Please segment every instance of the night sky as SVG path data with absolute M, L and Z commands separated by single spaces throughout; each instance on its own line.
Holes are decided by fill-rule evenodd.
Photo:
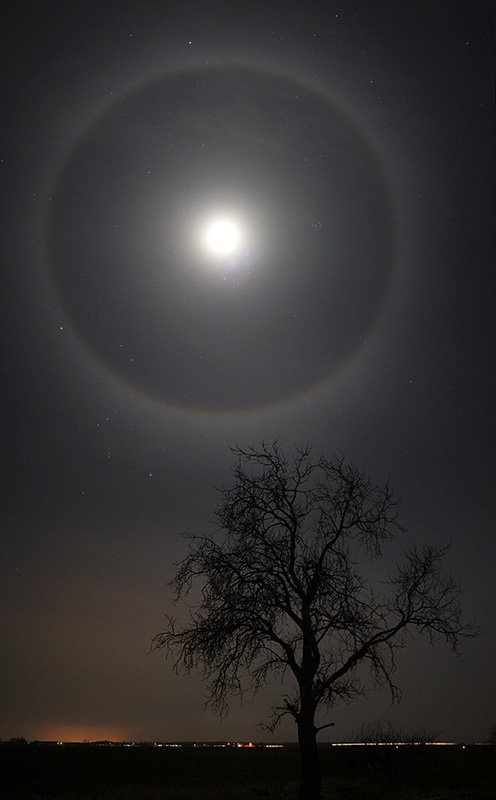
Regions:
M 488 3 L 453 0 L 287 2 L 132 2 L 15 2 L 2 19 L 2 183 L 2 500 L 0 737 L 24 736 L 31 739 L 250 740 L 265 738 L 257 727 L 277 688 L 237 703 L 224 721 L 203 708 L 204 690 L 198 676 L 176 677 L 160 652 L 148 653 L 150 640 L 172 608 L 167 582 L 186 548 L 182 532 L 209 533 L 217 486 L 229 483 L 232 447 L 278 438 L 285 449 L 310 442 L 316 456 L 339 450 L 377 482 L 389 481 L 401 504 L 397 551 L 427 539 L 453 542 L 447 566 L 461 580 L 466 617 L 481 623 L 482 636 L 466 644 L 459 658 L 416 641 L 399 654 L 397 679 L 404 700 L 393 708 L 386 692 L 334 710 L 322 741 L 345 741 L 367 723 L 382 719 L 408 731 L 424 728 L 446 741 L 483 740 L 496 722 L 495 442 L 495 87 L 491 14 Z M 227 220 L 239 238 L 232 250 L 209 246 L 210 224 Z M 296 738 L 290 720 L 277 731 L 279 741 Z

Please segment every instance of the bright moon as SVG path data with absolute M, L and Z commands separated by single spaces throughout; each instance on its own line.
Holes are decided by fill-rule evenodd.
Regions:
M 218 219 L 207 226 L 206 235 L 206 242 L 211 251 L 220 255 L 226 255 L 232 253 L 239 245 L 241 236 L 239 227 L 232 221 L 228 219 Z

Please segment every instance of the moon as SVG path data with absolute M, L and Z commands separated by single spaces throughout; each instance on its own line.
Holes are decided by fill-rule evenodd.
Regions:
M 227 218 L 218 218 L 208 223 L 205 230 L 205 242 L 208 249 L 211 253 L 219 255 L 228 255 L 232 254 L 239 248 L 242 238 L 240 226 L 234 220 Z

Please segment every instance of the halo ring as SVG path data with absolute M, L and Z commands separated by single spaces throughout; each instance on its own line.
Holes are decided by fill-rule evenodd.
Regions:
M 271 68 L 264 68 L 233 62 L 213 65 L 193 64 L 161 73 L 136 85 L 131 93 L 121 95 L 91 119 L 74 139 L 64 158 L 60 163 L 54 176 L 51 195 L 56 196 L 73 158 L 98 127 L 103 124 L 114 111 L 153 85 L 189 74 L 211 74 L 213 70 L 218 71 L 241 70 L 248 75 L 261 76 L 288 84 L 301 93 L 307 92 L 345 119 L 363 143 L 363 147 L 380 174 L 387 203 L 386 216 L 390 221 L 387 260 L 387 276 L 380 296 L 365 332 L 366 338 L 370 338 L 380 321 L 391 294 L 396 264 L 397 223 L 393 191 L 386 168 L 375 144 L 355 119 L 324 87 Z M 47 209 L 45 239 L 46 259 L 51 287 L 68 322 L 78 346 L 111 376 L 117 382 L 139 396 L 170 409 L 204 415 L 241 414 L 275 408 L 315 394 L 329 386 L 334 379 L 351 365 L 362 350 L 363 340 L 351 345 L 338 363 L 322 375 L 286 395 L 259 401 L 232 405 L 217 402 L 184 404 L 173 397 L 133 382 L 106 361 L 73 321 L 69 305 L 57 277 L 54 262 L 55 255 L 54 222 L 51 209 Z

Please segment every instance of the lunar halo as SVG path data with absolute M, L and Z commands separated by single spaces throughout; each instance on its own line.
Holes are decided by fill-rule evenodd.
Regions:
M 254 365 L 241 363 L 245 346 L 244 333 L 237 332 L 239 313 L 232 307 L 225 316 L 228 336 L 233 337 L 232 354 L 223 339 L 220 354 L 211 357 L 212 369 L 205 379 L 217 381 L 211 393 L 204 395 L 199 381 L 189 398 L 183 373 L 179 372 L 172 355 L 163 369 L 156 370 L 158 377 L 170 373 L 173 386 L 176 373 L 186 388 L 170 393 L 167 385 L 146 374 L 135 376 L 128 364 L 111 356 L 111 345 L 101 343 L 79 310 L 77 298 L 71 295 L 70 281 L 57 254 L 60 248 L 57 238 L 62 227 L 54 209 L 61 208 L 60 218 L 64 218 L 63 193 L 69 190 L 73 164 L 95 140 L 100 147 L 100 127 L 125 113 L 127 103 L 139 104 L 142 95 L 147 99 L 153 99 L 155 91 L 163 84 L 167 92 L 170 78 L 186 79 L 196 74 L 223 78 L 232 69 L 248 79 L 272 81 L 276 90 L 280 88 L 285 104 L 289 103 L 292 94 L 307 96 L 310 105 L 323 107 L 331 121 L 336 115 L 343 130 L 348 126 L 377 174 L 378 192 L 386 203 L 384 218 L 384 252 L 380 259 L 386 266 L 371 294 L 373 306 L 366 309 L 367 317 L 361 325 L 364 334 L 369 333 L 380 317 L 391 286 L 394 263 L 394 210 L 390 185 L 384 166 L 375 148 L 352 118 L 324 90 L 271 70 L 228 64 L 215 67 L 194 67 L 165 74 L 134 88 L 132 94 L 120 99 L 93 120 L 74 142 L 70 151 L 59 167 L 51 192 L 58 198 L 47 218 L 47 258 L 52 286 L 80 344 L 109 371 L 111 375 L 141 395 L 175 409 L 197 414 L 245 413 L 278 406 L 326 386 L 333 377 L 346 366 L 359 351 L 363 337 L 350 336 L 348 342 L 338 347 L 329 339 L 329 364 L 325 366 L 325 346 L 321 346 L 322 332 L 316 328 L 325 324 L 327 310 L 322 299 L 326 294 L 331 298 L 335 292 L 332 274 L 328 272 L 324 284 L 317 286 L 318 280 L 312 278 L 312 267 L 302 250 L 302 262 L 307 268 L 307 280 L 299 287 L 300 275 L 273 270 L 276 277 L 268 289 L 283 294 L 283 301 L 279 309 L 276 295 L 272 305 L 264 298 L 260 306 L 246 311 L 257 321 L 260 332 L 253 346 L 253 357 L 260 362 Z M 205 265 L 220 264 L 237 269 L 238 261 L 254 259 L 249 251 L 253 243 L 253 220 L 232 212 L 228 202 L 218 214 L 206 201 L 203 207 L 197 205 L 201 192 L 195 194 L 196 207 L 188 222 L 183 203 L 181 225 L 190 224 L 190 235 L 196 242 L 197 260 Z M 302 327 L 294 329 L 289 335 L 283 330 L 288 316 L 287 309 L 294 303 L 299 291 L 305 292 L 310 280 L 314 282 L 310 293 L 315 295 L 316 342 L 321 350 L 313 360 L 317 366 L 312 373 L 304 371 L 312 362 L 302 350 L 310 322 L 299 321 L 297 312 L 292 315 Z M 273 209 L 281 249 L 280 262 L 292 255 L 287 236 L 298 245 L 298 231 L 291 231 L 273 199 L 265 208 Z M 247 380 L 248 393 L 241 386 L 232 401 L 225 399 L 224 385 L 233 384 L 233 355 L 241 359 L 237 381 Z M 271 143 L 266 155 L 271 180 L 277 178 L 277 155 L 287 144 L 283 141 Z M 204 343 L 203 329 L 192 324 L 188 347 L 199 352 Z M 318 218 L 307 222 L 301 238 L 305 242 L 310 241 L 311 227 L 319 228 L 322 224 Z M 174 320 L 174 327 L 164 328 L 165 342 L 183 328 Z M 141 311 L 136 303 L 136 320 L 130 318 L 129 329 L 140 326 Z M 278 321 L 281 327 L 281 342 L 275 347 L 272 343 Z M 248 147 L 244 139 L 245 150 L 250 158 L 256 147 Z M 92 316 L 106 314 L 103 304 L 100 311 L 93 309 Z M 249 164 L 243 176 L 245 183 L 250 179 Z M 218 341 L 215 319 L 212 341 Z M 264 265 L 258 264 L 256 272 L 264 275 Z M 284 354 L 287 345 L 294 350 L 289 357 Z M 197 182 L 200 186 L 204 177 L 201 172 Z M 89 257 L 93 245 L 88 237 Z M 151 305 L 148 297 L 141 308 Z M 188 314 L 196 313 L 194 308 L 187 308 Z M 221 356 L 226 366 L 218 366 Z M 228 181 L 228 187 L 232 193 L 233 183 Z M 228 168 L 221 174 L 230 176 Z M 281 178 L 282 193 L 286 187 Z M 158 360 L 151 368 L 160 367 Z M 271 166 L 275 152 L 276 164 Z M 66 226 L 74 224 L 70 218 Z

